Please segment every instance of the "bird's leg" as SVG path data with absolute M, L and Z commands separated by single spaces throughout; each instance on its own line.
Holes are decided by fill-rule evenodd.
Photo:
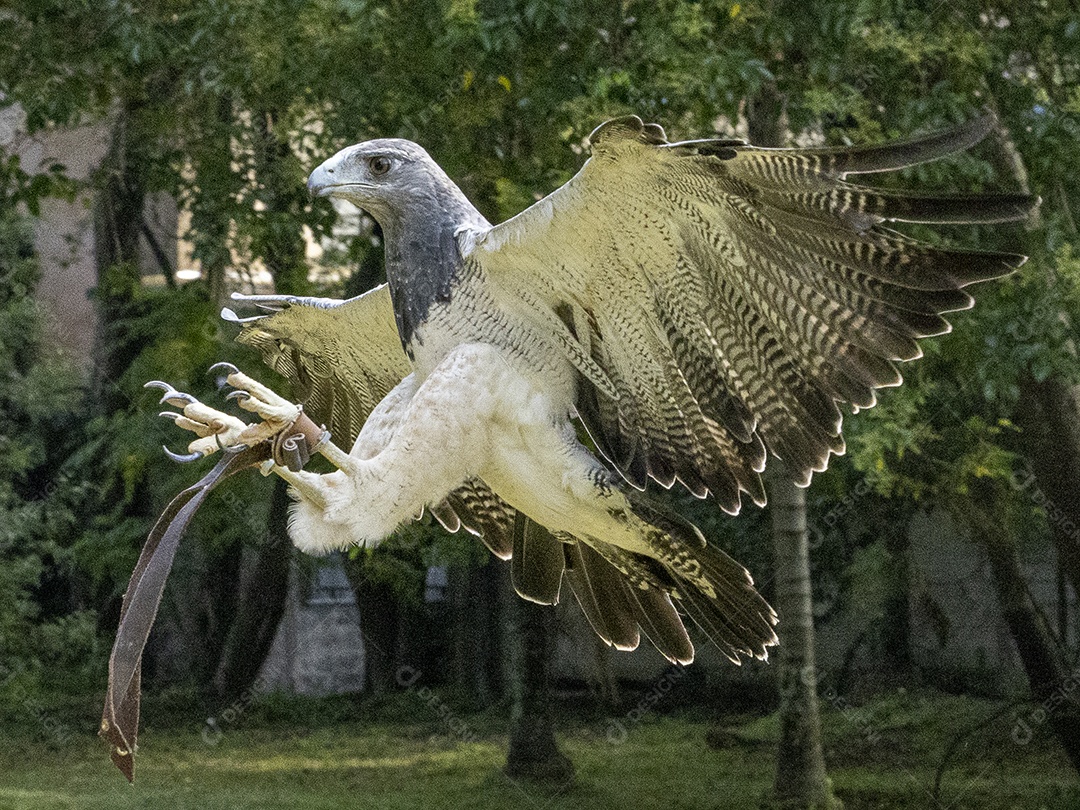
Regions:
M 322 478 L 319 474 L 311 473 L 303 470 L 295 471 L 291 470 L 287 467 L 276 464 L 273 460 L 267 460 L 260 469 L 263 475 L 276 474 L 288 483 L 300 498 L 309 502 L 318 509 L 325 510 L 327 506 Z

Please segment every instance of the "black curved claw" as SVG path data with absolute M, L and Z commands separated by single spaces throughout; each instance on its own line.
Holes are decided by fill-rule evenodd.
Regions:
M 172 393 L 177 393 L 175 388 L 171 384 L 158 380 L 152 380 L 144 383 L 144 389 L 151 388 L 157 388 L 165 392 L 166 396 Z
M 194 452 L 187 454 L 178 454 L 171 451 L 168 447 L 163 445 L 163 450 L 167 457 L 173 461 L 179 463 L 185 463 L 197 460 L 202 458 L 202 454 L 198 452 Z
M 214 434 L 215 441 L 219 449 L 223 454 L 230 455 L 234 455 L 242 452 L 247 449 L 247 446 L 241 444 L 233 446 L 227 446 L 223 445 L 220 439 L 220 434 Z
M 170 384 L 157 380 L 144 383 L 144 388 L 159 388 L 165 392 L 163 396 L 159 401 L 159 405 L 167 403 L 176 407 L 182 408 L 198 401 L 193 395 L 178 391 Z
M 246 399 L 251 396 L 247 391 L 238 389 L 232 391 L 225 396 L 226 400 L 241 399 L 241 398 Z
M 214 364 L 209 368 L 208 373 L 212 374 L 220 369 L 225 369 L 226 376 L 239 373 L 239 369 L 234 365 L 228 362 L 222 361 Z
M 159 402 L 159 404 L 169 404 L 175 407 L 183 408 L 188 405 L 193 404 L 198 402 L 197 398 L 190 394 L 184 392 L 175 391 L 165 394 Z

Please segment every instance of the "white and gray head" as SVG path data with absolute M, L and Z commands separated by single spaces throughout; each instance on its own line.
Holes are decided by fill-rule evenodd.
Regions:
M 386 270 L 400 335 L 407 352 L 415 329 L 427 319 L 429 309 L 436 301 L 448 301 L 461 263 L 456 237 L 462 228 L 487 228 L 489 224 L 423 148 L 408 140 L 388 138 L 368 141 L 346 148 L 327 160 L 312 172 L 308 181 L 309 192 L 317 196 L 331 196 L 347 200 L 371 214 L 382 226 L 386 249 Z
M 470 208 L 462 193 L 424 149 L 415 143 L 404 139 L 384 138 L 368 141 L 343 149 L 313 171 L 308 179 L 308 189 L 313 195 L 338 197 L 349 201 L 369 212 L 384 228 L 393 226 L 411 214 L 440 209 L 451 214 L 463 201 Z

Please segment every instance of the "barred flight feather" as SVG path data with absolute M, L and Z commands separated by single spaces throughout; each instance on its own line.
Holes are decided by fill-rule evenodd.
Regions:
M 1008 273 L 1022 262 L 1022 256 L 931 247 L 882 227 L 884 221 L 989 223 L 1023 218 L 1036 202 L 1025 195 L 948 196 L 879 190 L 846 182 L 847 175 L 896 170 L 973 146 L 994 124 L 986 115 L 954 129 L 883 146 L 765 150 L 729 140 L 670 142 L 632 116 L 603 125 L 593 136 L 593 157 L 576 177 L 540 205 L 497 227 L 478 240 L 470 258 L 513 289 L 528 290 L 537 280 L 527 268 L 544 268 L 543 287 L 556 291 L 571 308 L 592 313 L 588 350 L 618 391 L 613 406 L 586 381 L 580 386 L 578 413 L 611 463 L 637 487 L 643 472 L 667 487 L 678 479 L 699 496 L 705 486 L 730 511 L 738 511 L 740 491 L 762 496 L 753 439 L 784 459 L 801 485 L 844 448 L 837 402 L 864 409 L 876 403 L 875 389 L 900 383 L 896 362 L 920 357 L 917 339 L 949 331 L 941 313 L 969 308 L 972 299 L 961 287 Z

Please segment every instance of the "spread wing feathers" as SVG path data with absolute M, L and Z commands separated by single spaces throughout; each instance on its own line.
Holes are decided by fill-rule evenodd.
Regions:
M 306 412 L 317 422 L 324 423 L 340 446 L 351 447 L 372 409 L 411 371 L 398 334 L 388 287 L 383 285 L 350 300 L 278 295 L 233 295 L 235 300 L 268 310 L 270 314 L 248 318 L 240 318 L 229 308 L 222 311 L 224 319 L 243 325 L 237 341 L 259 350 L 265 363 L 289 381 Z M 479 537 L 495 555 L 507 560 L 512 552 L 513 510 L 478 479 L 471 479 L 430 511 L 448 531 L 463 529 Z
M 371 411 L 411 370 L 398 335 L 388 288 L 382 285 L 358 297 L 344 301 L 322 298 L 270 295 L 232 296 L 236 300 L 270 310 L 271 314 L 241 319 L 228 309 L 223 310 L 222 316 L 243 326 L 236 340 L 258 350 L 266 364 L 290 382 L 297 398 L 311 417 L 328 428 L 340 446 L 350 448 Z
M 768 451 L 784 459 L 802 485 L 844 449 L 839 402 L 862 408 L 875 404 L 875 389 L 900 383 L 896 362 L 919 357 L 918 338 L 949 331 L 942 313 L 967 308 L 973 303 L 964 286 L 1009 273 L 1025 260 L 1019 255 L 946 249 L 923 244 L 883 227 L 885 221 L 988 223 L 1023 218 L 1037 201 L 1022 195 L 940 196 L 887 192 L 847 182 L 847 175 L 894 170 L 968 148 L 989 132 L 993 119 L 985 116 L 947 132 L 883 146 L 803 149 L 759 149 L 726 139 L 668 143 L 661 128 L 632 116 L 605 123 L 592 134 L 592 157 L 570 182 L 518 216 L 462 243 L 467 265 L 505 305 L 525 317 L 554 346 L 575 345 L 567 355 L 581 373 L 577 411 L 599 449 L 627 480 L 641 489 L 649 476 L 668 487 L 677 479 L 698 496 L 711 492 L 729 513 L 739 510 L 742 491 L 762 504 L 761 472 Z

